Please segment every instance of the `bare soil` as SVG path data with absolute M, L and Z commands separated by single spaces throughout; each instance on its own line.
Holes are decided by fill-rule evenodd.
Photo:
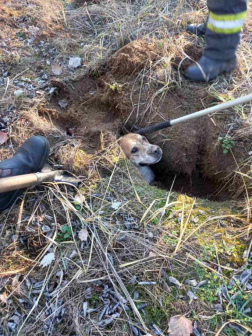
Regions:
M 174 119 L 203 109 L 213 104 L 217 104 L 218 100 L 209 94 L 208 87 L 205 83 L 196 84 L 185 80 L 180 84 L 162 91 L 162 86 L 160 82 L 153 84 L 148 78 L 140 76 L 146 68 L 150 67 L 160 54 L 161 50 L 155 41 L 137 40 L 120 49 L 100 68 L 99 75 L 86 75 L 69 85 L 58 80 L 52 79 L 52 85 L 58 88 L 50 102 L 50 108 L 39 110 L 47 114 L 62 131 L 68 134 L 80 139 L 80 148 L 91 154 L 96 153 L 101 147 L 100 141 L 101 133 L 110 133 L 108 142 L 122 134 L 125 129 L 129 131 L 134 127 L 143 127 L 166 120 Z M 201 197 L 206 197 L 223 200 L 232 195 L 236 189 L 236 185 L 230 176 L 237 167 L 236 161 L 240 162 L 245 159 L 250 145 L 239 140 L 233 149 L 233 153 L 224 154 L 221 145 L 218 141 L 220 134 L 225 133 L 228 121 L 232 119 L 232 114 L 223 112 L 221 115 L 209 116 L 187 122 L 148 136 L 149 141 L 163 147 L 163 160 L 153 167 L 157 177 L 157 181 L 161 182 L 163 187 L 170 188 L 175 177 L 174 190 Z M 193 59 L 200 57 L 201 49 L 191 45 L 186 45 L 186 53 Z M 182 59 L 182 55 L 178 53 L 172 62 L 174 72 L 179 70 Z M 59 99 L 67 101 L 66 109 L 59 108 L 58 103 Z M 154 64 L 154 73 L 160 75 L 161 68 Z M 167 57 L 169 54 L 169 46 L 167 46 Z M 185 62 L 187 67 L 191 61 Z

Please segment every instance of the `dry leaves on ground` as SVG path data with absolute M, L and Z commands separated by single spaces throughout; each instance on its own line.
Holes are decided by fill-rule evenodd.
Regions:
M 87 241 L 88 235 L 87 229 L 85 228 L 84 228 L 80 230 L 79 235 L 78 235 L 81 241 Z
M 56 64 L 52 64 L 51 69 L 53 74 L 56 75 L 60 75 L 62 72 L 62 68 L 59 64 L 55 63 Z
M 53 252 L 46 254 L 43 258 L 40 263 L 40 266 L 45 267 L 50 265 L 51 263 L 55 258 L 55 256 Z
M 169 336 L 191 336 L 189 335 L 194 332 L 193 331 L 192 323 L 189 319 L 184 316 L 179 315 L 171 318 L 169 324 Z
M 0 145 L 4 144 L 8 139 L 8 134 L 0 131 Z

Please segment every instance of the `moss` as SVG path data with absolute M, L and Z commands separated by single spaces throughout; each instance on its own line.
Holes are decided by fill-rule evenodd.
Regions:
M 99 302 L 99 298 L 98 294 L 94 293 L 96 294 L 93 294 L 91 298 L 89 299 L 88 300 L 90 304 L 93 308 L 96 308 L 97 307 Z
M 165 311 L 160 308 L 156 307 L 153 307 L 151 304 L 144 309 L 146 314 L 145 316 L 143 315 L 147 324 L 154 323 L 160 327 L 162 328 L 162 326 L 167 326 L 168 320 L 167 313 L 166 315 Z

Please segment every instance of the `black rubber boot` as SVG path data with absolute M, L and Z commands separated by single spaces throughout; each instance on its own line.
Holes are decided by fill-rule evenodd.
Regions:
M 227 61 L 223 61 L 215 60 L 202 56 L 198 63 L 193 65 L 186 69 L 185 73 L 185 77 L 192 81 L 205 81 L 207 82 L 213 79 L 219 75 L 226 72 L 231 72 L 236 68 L 237 64 L 236 58 Z
M 204 23 L 200 24 L 191 24 L 187 26 L 186 31 L 196 35 L 199 36 L 204 36 L 206 33 L 206 24 Z
M 13 157 L 4 161 L 0 162 L 0 178 L 8 177 L 38 172 L 43 168 L 47 160 L 49 153 L 50 148 L 47 139 L 42 136 L 33 136 L 24 142 L 22 146 L 17 150 Z M 8 192 L 1 193 L 0 189 L 0 211 L 4 210 L 10 207 L 22 193 L 24 190 L 16 190 Z

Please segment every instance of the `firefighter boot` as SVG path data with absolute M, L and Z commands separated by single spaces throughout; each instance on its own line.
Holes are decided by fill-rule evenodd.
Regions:
M 48 157 L 50 148 L 47 139 L 41 136 L 33 136 L 24 142 L 22 146 L 17 150 L 13 157 L 4 161 L 0 162 L 0 178 L 39 172 L 44 166 Z M 6 192 L 1 193 L 0 189 L 0 211 L 4 210 L 8 208 L 13 205 L 17 198 L 22 194 L 23 190 L 17 190 Z
M 204 23 L 200 24 L 191 24 L 187 26 L 186 31 L 196 35 L 199 36 L 204 36 L 206 32 L 206 24 Z
M 213 79 L 219 75 L 226 72 L 231 72 L 236 68 L 237 64 L 237 62 L 236 57 L 230 60 L 221 61 L 219 60 L 215 60 L 202 56 L 200 60 L 195 64 L 186 69 L 185 73 L 185 77 L 192 81 L 196 81 L 197 82 L 201 81 L 205 81 L 207 82 Z

